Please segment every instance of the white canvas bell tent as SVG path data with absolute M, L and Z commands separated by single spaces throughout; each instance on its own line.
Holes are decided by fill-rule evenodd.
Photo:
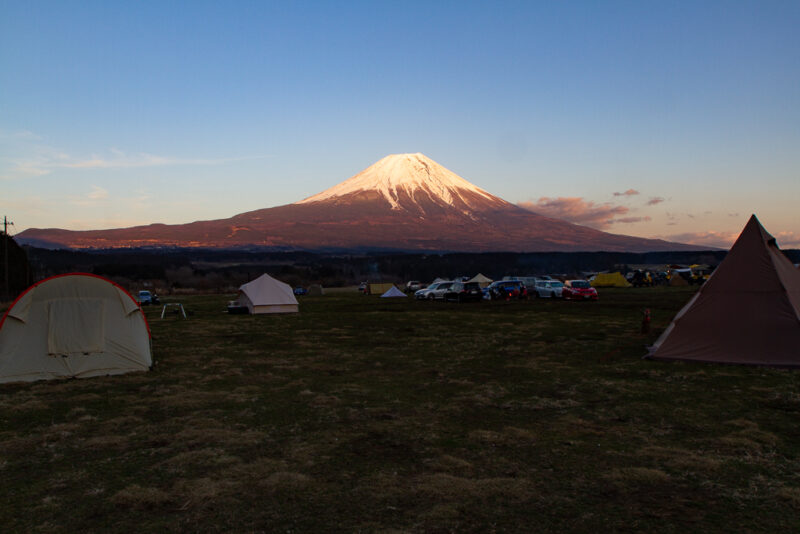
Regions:
M 288 313 L 297 313 L 299 309 L 298 304 L 291 287 L 287 284 L 273 278 L 266 274 L 264 274 L 254 280 L 240 286 L 238 300 L 242 305 L 247 307 L 251 314 Z
M 147 371 L 152 365 L 149 327 L 138 303 L 125 289 L 100 276 L 84 273 L 70 273 L 49 278 L 35 284 L 20 295 L 0 321 L 0 383 L 75 377 L 79 378 L 120 374 L 135 371 Z
M 406 297 L 408 296 L 394 286 L 393 286 L 387 291 L 381 295 L 381 298 L 391 298 Z

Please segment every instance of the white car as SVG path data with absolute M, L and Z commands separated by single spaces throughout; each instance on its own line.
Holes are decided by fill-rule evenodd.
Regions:
M 423 287 L 422 286 L 421 282 L 417 281 L 409 281 L 406 285 L 405 291 L 408 292 L 415 292 L 421 289 Z
M 444 282 L 436 282 L 423 289 L 421 289 L 415 292 L 415 298 L 419 300 L 443 300 L 445 292 L 448 290 L 453 283 L 452 281 L 448 281 Z
M 541 280 L 536 282 L 533 290 L 536 297 L 547 298 L 561 298 L 564 285 L 562 282 L 555 280 Z

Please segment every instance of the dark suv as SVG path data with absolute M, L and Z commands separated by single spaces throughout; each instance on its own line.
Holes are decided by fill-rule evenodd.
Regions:
M 486 288 L 491 300 L 499 300 L 524 299 L 528 297 L 527 289 L 523 282 L 519 280 L 506 280 L 494 282 Z
M 483 296 L 481 288 L 478 282 L 454 282 L 444 294 L 444 300 L 447 302 L 458 302 L 475 301 L 479 302 L 482 300 Z

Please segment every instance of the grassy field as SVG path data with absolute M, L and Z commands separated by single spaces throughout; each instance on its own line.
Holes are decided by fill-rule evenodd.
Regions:
M 760 368 L 643 361 L 645 349 L 692 294 L 692 288 L 602 290 L 599 303 L 549 301 L 467 304 L 417 303 L 342 293 L 301 299 L 301 314 L 289 316 L 230 316 L 224 313 L 226 296 L 181 297 L 192 317 L 159 319 L 157 308 L 148 309 L 157 366 L 152 372 L 113 377 L 0 386 L 0 529 L 4 532 L 503 532 L 623 531 L 640 532 L 787 532 L 800 530 L 800 376 L 797 372 Z M 653 334 L 639 334 L 642 308 L 653 311 Z

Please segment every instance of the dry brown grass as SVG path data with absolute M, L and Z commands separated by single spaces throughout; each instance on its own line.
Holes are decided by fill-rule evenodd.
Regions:
M 178 453 L 163 461 L 158 467 L 166 469 L 173 472 L 182 473 L 190 471 L 207 470 L 217 469 L 235 464 L 241 463 L 241 459 L 233 455 L 229 454 L 222 448 L 205 448 Z
M 282 491 L 289 491 L 303 489 L 307 487 L 313 482 L 310 476 L 300 473 L 288 471 L 277 471 L 262 479 L 257 482 L 258 486 L 271 493 Z
M 189 449 L 211 445 L 218 445 L 224 447 L 247 447 L 257 445 L 265 439 L 266 433 L 261 431 L 220 427 L 218 421 L 201 418 L 188 418 L 186 426 L 171 438 L 173 449 Z
M 267 457 L 260 457 L 249 462 L 241 462 L 231 465 L 219 473 L 227 479 L 239 481 L 256 481 L 265 479 L 277 472 L 287 471 L 288 467 L 284 460 Z
M 716 471 L 724 465 L 724 459 L 711 453 L 694 452 L 686 449 L 657 446 L 648 446 L 637 451 L 637 456 L 649 458 L 672 469 L 680 471 L 689 471 L 712 472 Z
M 436 502 L 442 501 L 446 502 L 485 501 L 492 498 L 499 497 L 516 501 L 526 501 L 539 497 L 540 493 L 532 482 L 525 478 L 508 478 L 504 477 L 479 479 L 459 477 L 444 473 L 434 473 L 417 477 L 414 482 L 414 489 L 423 496 Z
M 777 497 L 786 501 L 790 503 L 795 509 L 800 510 L 800 488 L 796 487 L 781 487 L 776 493 Z
M 445 454 L 431 460 L 428 464 L 429 468 L 434 471 L 441 471 L 463 475 L 471 473 L 473 469 L 473 464 L 464 459 Z
M 645 488 L 649 486 L 658 486 L 670 482 L 671 478 L 669 474 L 661 470 L 647 467 L 625 467 L 612 469 L 605 477 L 608 482 L 620 489 L 624 489 L 628 490 L 632 489 Z
M 127 436 L 111 435 L 103 435 L 101 436 L 96 436 L 86 439 L 81 446 L 88 450 L 122 450 L 128 448 L 132 442 Z
M 19 414 L 41 411 L 45 411 L 50 409 L 50 405 L 42 400 L 36 399 L 32 399 L 28 400 L 23 400 L 22 402 L 14 403 L 9 402 L 7 403 L 3 403 L 2 408 L 12 413 Z
M 152 487 L 144 487 L 137 484 L 131 484 L 110 497 L 110 502 L 119 507 L 126 508 L 131 508 L 135 510 L 147 510 L 151 511 L 160 508 L 171 506 L 175 504 L 175 496 L 161 489 Z
M 483 307 L 438 307 L 410 302 L 391 306 L 355 298 L 307 300 L 300 315 L 289 317 L 222 317 L 213 298 L 195 297 L 197 314 L 188 320 L 152 321 L 158 364 L 153 372 L 104 378 L 9 386 L 0 397 L 0 499 L 0 520 L 13 532 L 139 531 L 414 532 L 512 532 L 527 528 L 553 532 L 682 532 L 751 530 L 796 531 L 800 443 L 794 425 L 800 406 L 796 375 L 787 372 L 640 361 L 641 349 L 626 338 L 630 312 L 639 315 L 646 293 L 629 291 L 609 308 L 537 302 Z M 577 324 L 590 343 L 571 338 Z M 567 314 L 582 314 L 582 321 L 562 321 Z
M 470 431 L 468 435 L 469 439 L 485 444 L 497 446 L 498 445 L 528 445 L 533 444 L 536 440 L 535 434 L 532 431 L 515 427 L 504 427 L 501 431 L 479 430 Z
M 173 500 L 180 504 L 180 509 L 185 510 L 189 508 L 200 508 L 216 504 L 224 496 L 235 490 L 235 485 L 232 481 L 215 479 L 205 477 L 194 479 L 177 479 L 170 491 L 174 496 Z

